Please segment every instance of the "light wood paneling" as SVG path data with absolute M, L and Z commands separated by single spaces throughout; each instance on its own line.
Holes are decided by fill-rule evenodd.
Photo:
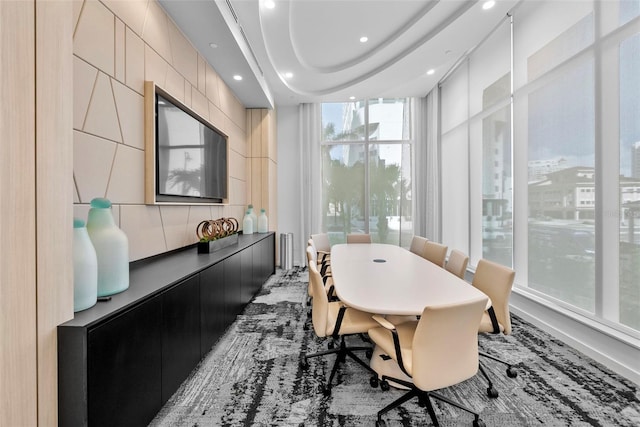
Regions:
M 38 399 L 38 426 L 55 426 L 58 420 L 57 401 L 57 325 L 73 317 L 72 213 L 73 123 L 73 97 L 69 96 L 73 92 L 72 15 L 72 3 L 67 1 L 36 0 L 36 143 L 36 222 L 39 230 L 36 249 L 37 271 Z
M 0 111 L 0 139 L 3 148 L 0 157 L 0 239 L 3 248 L 0 260 L 0 426 L 37 426 L 37 345 L 36 330 L 35 195 L 35 26 L 33 2 L 22 1 L 0 2 L 0 97 L 3 101 Z

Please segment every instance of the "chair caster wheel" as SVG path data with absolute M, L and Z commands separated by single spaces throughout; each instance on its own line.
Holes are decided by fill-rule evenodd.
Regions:
M 516 378 L 518 374 L 516 370 L 512 367 L 511 366 L 507 368 L 506 372 L 508 377 L 511 378 Z
M 303 326 L 303 330 L 307 331 L 309 329 L 307 324 L 305 323 Z
M 473 427 L 486 427 L 485 423 L 480 419 L 478 418 L 473 421 Z
M 422 408 L 426 407 L 426 403 L 425 402 L 421 397 L 418 401 L 418 406 Z
M 499 395 L 498 391 L 494 388 L 493 387 L 489 387 L 488 389 L 487 387 L 487 394 L 489 398 L 497 398 Z
M 329 349 L 333 349 L 335 347 L 335 343 L 333 341 L 329 341 L 328 343 L 328 347 Z
M 377 375 L 373 375 L 370 379 L 370 386 L 373 388 L 377 388 L 379 384 L 379 381 Z
M 373 351 L 371 349 L 368 349 L 365 351 L 365 355 L 367 359 L 371 359 L 372 355 L 373 355 Z
M 387 380 L 383 380 L 380 382 L 380 386 L 381 390 L 386 391 L 388 391 L 390 388 L 389 382 Z
M 307 370 L 309 365 L 307 360 L 308 359 L 304 358 L 300 360 L 299 365 L 302 370 Z
M 386 427 L 386 422 L 384 420 L 380 419 L 379 418 L 376 422 L 376 427 Z
M 326 397 L 332 396 L 331 395 L 331 387 L 323 386 L 325 385 L 320 385 L 319 387 L 319 391 Z

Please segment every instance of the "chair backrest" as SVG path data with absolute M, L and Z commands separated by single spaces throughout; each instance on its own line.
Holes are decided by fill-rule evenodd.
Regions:
M 428 241 L 428 239 L 420 236 L 416 236 L 414 235 L 412 239 L 411 244 L 409 250 L 413 253 L 422 256 L 426 242 Z
M 326 233 L 322 233 L 318 234 L 313 234 L 311 235 L 311 239 L 313 242 L 317 251 L 330 252 L 331 248 L 328 236 Z
M 322 337 L 328 336 L 327 335 L 328 309 L 329 305 L 328 297 L 325 290 L 322 279 L 316 265 L 310 262 L 309 271 L 309 282 L 313 293 L 312 306 L 312 322 L 314 330 L 317 336 Z
M 450 254 L 447 262 L 445 268 L 448 271 L 462 279 L 464 279 L 465 274 L 469 259 L 467 255 L 460 251 L 453 249 Z
M 430 391 L 453 385 L 472 377 L 477 373 L 479 364 L 478 359 L 478 328 L 488 300 L 485 295 L 462 303 L 433 307 L 425 307 L 418 323 L 412 343 L 412 370 L 411 374 L 415 385 L 421 390 Z
M 346 242 L 349 244 L 358 243 L 371 243 L 371 236 L 368 234 L 357 233 L 353 233 L 351 234 L 347 234 L 346 238 Z
M 447 246 L 436 242 L 430 241 L 425 242 L 424 250 L 422 256 L 426 259 L 439 266 L 444 268 L 445 264 L 445 260 L 448 248 Z
M 485 259 L 481 259 L 478 263 L 472 282 L 472 285 L 487 295 L 490 299 L 498 321 L 502 325 L 504 329 L 503 333 L 507 335 L 511 333 L 511 326 L 509 306 L 509 300 L 511 291 L 515 276 L 515 271 L 507 267 Z
M 306 250 L 307 258 L 307 266 L 309 270 L 313 267 L 317 272 L 317 254 L 312 246 L 308 245 Z M 311 282 L 311 270 L 309 272 L 308 295 L 313 298 L 313 288 Z

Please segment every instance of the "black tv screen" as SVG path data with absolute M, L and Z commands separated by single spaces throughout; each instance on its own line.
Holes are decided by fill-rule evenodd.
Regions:
M 156 92 L 156 197 L 158 201 L 197 202 L 211 202 L 218 203 L 227 198 L 227 138 L 219 132 L 166 95 Z

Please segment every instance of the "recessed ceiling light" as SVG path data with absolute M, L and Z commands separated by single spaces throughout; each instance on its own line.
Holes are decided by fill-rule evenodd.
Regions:
M 286 72 L 283 74 L 285 78 L 289 79 L 293 77 L 293 73 L 291 72 Z
M 433 69 L 429 69 L 426 74 L 429 75 L 433 75 L 435 72 L 435 70 Z
M 237 81 L 241 81 L 243 79 L 241 75 L 235 75 L 234 74 L 233 79 Z
M 349 98 L 350 100 L 354 100 L 355 98 L 355 96 L 350 96 Z
M 209 46 L 214 49 L 218 47 L 219 46 L 215 43 L 211 42 L 210 44 L 209 42 Z
M 482 6 L 483 10 L 487 10 L 490 9 L 495 6 L 495 1 L 493 0 L 489 0 L 485 2 L 484 2 Z
M 363 36 L 358 40 L 362 43 L 366 43 L 368 41 L 368 37 L 367 36 Z
M 275 8 L 275 2 L 272 0 L 265 0 L 264 5 L 266 8 L 271 9 Z

